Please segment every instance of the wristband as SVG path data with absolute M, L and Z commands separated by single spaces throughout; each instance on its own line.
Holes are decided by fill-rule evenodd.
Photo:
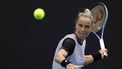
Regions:
M 98 61 L 98 60 L 102 59 L 100 52 L 96 52 L 96 53 L 91 54 L 94 60 L 94 62 Z
M 67 64 L 72 63 L 66 59 L 64 59 L 61 63 L 62 66 L 65 67 L 66 67 Z

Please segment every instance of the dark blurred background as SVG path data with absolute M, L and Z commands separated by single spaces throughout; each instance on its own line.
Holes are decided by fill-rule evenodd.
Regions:
M 89 8 L 93 5 L 98 2 L 102 2 L 105 3 L 108 8 L 109 14 L 108 22 L 105 29 L 104 40 L 109 53 L 109 57 L 106 59 L 86 66 L 84 69 L 111 69 L 115 68 L 115 69 L 119 68 L 121 69 L 121 63 L 122 59 L 121 52 L 121 46 L 120 41 L 122 33 L 120 25 L 122 13 L 121 6 L 121 2 L 120 2 L 116 0 L 1 0 L 0 9 L 0 41 L 1 39 L 0 48 L 0 60 L 1 66 L 0 64 L 0 69 L 47 69 L 51 69 L 52 62 L 54 53 L 57 45 L 60 39 L 64 37 L 65 35 L 73 32 L 74 31 L 74 27 L 75 19 L 79 11 L 84 8 Z M 97 39 L 92 34 L 87 38 L 87 42 L 86 53 L 91 53 L 99 50 L 99 44 Z M 39 8 L 39 7 L 44 9 L 46 14 L 45 18 L 41 21 L 34 19 L 33 15 L 33 11 L 37 8 Z

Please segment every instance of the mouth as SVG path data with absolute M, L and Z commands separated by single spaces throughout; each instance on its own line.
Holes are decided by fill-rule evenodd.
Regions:
M 85 33 L 79 33 L 79 35 L 85 35 Z

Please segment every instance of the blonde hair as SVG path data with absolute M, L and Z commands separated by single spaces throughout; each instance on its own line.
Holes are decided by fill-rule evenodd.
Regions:
M 79 14 L 77 16 L 76 23 L 78 21 L 79 17 L 87 17 L 91 19 L 92 23 L 94 23 L 94 19 L 92 15 L 90 10 L 89 9 L 85 9 L 85 11 L 83 12 L 79 12 Z

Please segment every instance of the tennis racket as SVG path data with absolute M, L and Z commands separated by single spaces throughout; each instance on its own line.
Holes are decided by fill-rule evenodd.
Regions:
M 106 22 L 107 24 L 108 14 L 108 10 L 105 4 L 103 3 L 98 3 L 93 7 L 91 9 L 91 14 L 93 15 L 94 21 L 94 25 L 93 32 L 97 37 L 98 38 L 100 43 L 100 47 L 101 49 L 105 49 L 105 44 L 104 43 L 103 36 L 105 28 Z M 105 57 L 107 54 L 108 53 L 104 53 Z M 98 32 L 102 34 L 101 35 L 99 34 L 98 36 Z

